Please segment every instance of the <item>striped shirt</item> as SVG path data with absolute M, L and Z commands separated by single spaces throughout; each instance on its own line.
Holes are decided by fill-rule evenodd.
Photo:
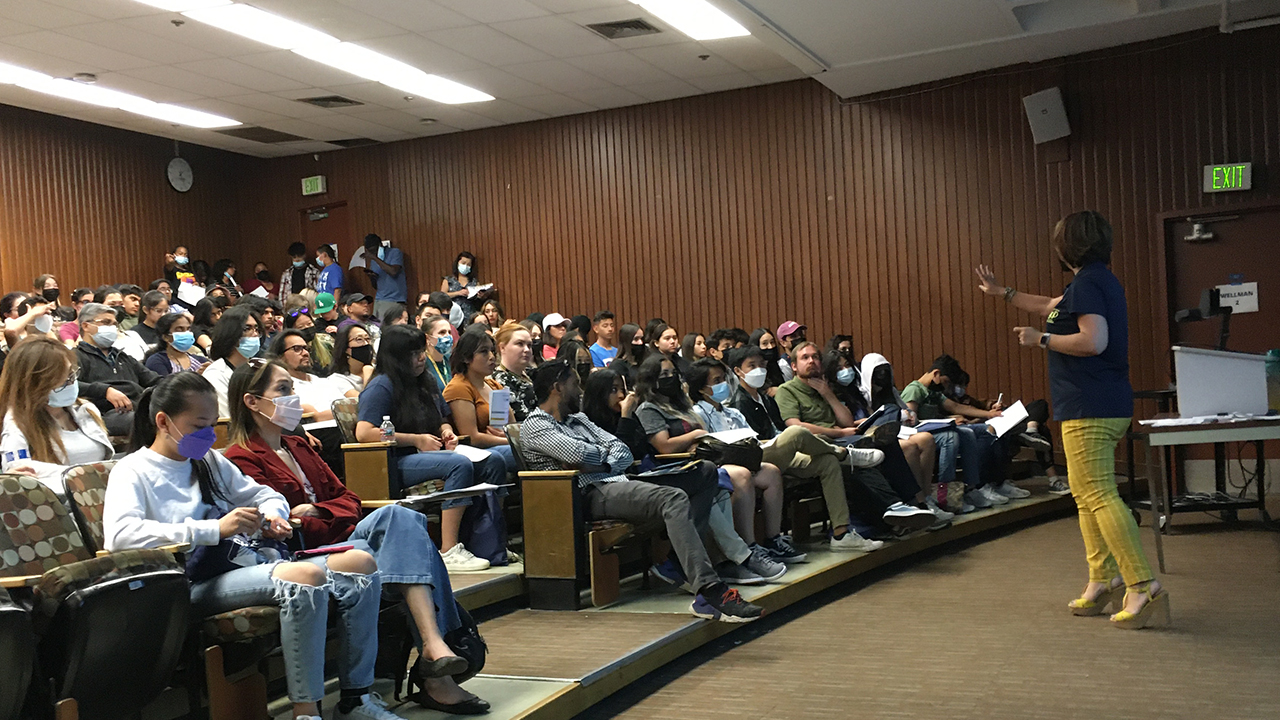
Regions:
M 522 423 L 520 432 L 522 453 L 531 470 L 561 470 L 570 469 L 579 471 L 579 486 L 585 488 L 595 483 L 628 481 L 624 473 L 633 463 L 632 454 L 625 444 L 595 424 L 582 413 L 574 413 L 561 422 L 542 409 L 536 409 Z

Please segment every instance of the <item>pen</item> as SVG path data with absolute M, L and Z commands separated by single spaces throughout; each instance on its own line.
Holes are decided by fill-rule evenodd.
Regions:
M 1002 404 L 1003 394 L 1004 393 L 1000 393 L 997 400 L 997 404 Z

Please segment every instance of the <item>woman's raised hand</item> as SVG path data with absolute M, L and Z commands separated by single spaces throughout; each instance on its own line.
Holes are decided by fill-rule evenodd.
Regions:
M 979 288 L 984 294 L 995 296 L 1004 294 L 1005 290 L 1003 286 L 999 285 L 993 272 L 989 266 L 981 265 L 974 270 L 980 280 Z

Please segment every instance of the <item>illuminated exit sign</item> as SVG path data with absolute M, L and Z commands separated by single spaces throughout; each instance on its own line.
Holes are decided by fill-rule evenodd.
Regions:
M 325 176 L 321 175 L 302 178 L 302 195 L 305 196 L 323 194 L 327 193 L 327 185 Z
M 1216 192 L 1249 190 L 1252 186 L 1252 163 L 1237 163 L 1222 165 L 1208 165 L 1204 167 L 1203 184 L 1203 191 L 1207 193 Z

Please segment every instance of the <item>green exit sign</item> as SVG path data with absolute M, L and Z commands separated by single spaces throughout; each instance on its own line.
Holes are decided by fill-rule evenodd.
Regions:
M 1203 191 L 1207 193 L 1216 192 L 1249 190 L 1252 186 L 1252 163 L 1237 163 L 1222 165 L 1208 165 L 1204 167 L 1203 184 Z
M 302 195 L 305 196 L 323 194 L 327 191 L 326 178 L 322 175 L 307 177 L 302 179 Z

